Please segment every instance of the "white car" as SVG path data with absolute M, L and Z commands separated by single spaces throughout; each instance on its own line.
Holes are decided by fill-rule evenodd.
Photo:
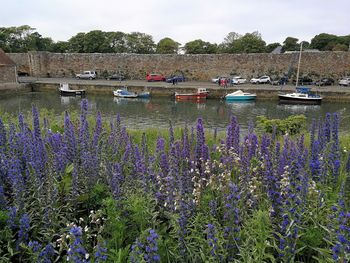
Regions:
M 246 79 L 241 77 L 242 76 L 236 76 L 231 79 L 231 84 L 238 85 L 238 84 L 242 84 L 246 83 Z
M 347 77 L 343 78 L 340 80 L 339 81 L 339 85 L 342 86 L 350 86 L 350 77 Z
M 217 77 L 211 79 L 212 84 L 213 83 L 216 83 L 217 84 L 219 80 L 220 79 L 224 77 L 217 76 Z
M 89 80 L 95 79 L 97 74 L 96 73 L 95 71 L 84 71 L 84 72 L 80 74 L 76 74 L 76 78 L 79 79 L 91 79 Z
M 271 83 L 271 78 L 268 76 L 262 76 L 258 78 L 252 78 L 250 81 L 250 83 L 255 84 L 262 84 Z

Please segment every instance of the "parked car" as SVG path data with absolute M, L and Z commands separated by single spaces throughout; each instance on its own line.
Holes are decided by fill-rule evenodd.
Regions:
M 95 79 L 97 75 L 95 71 L 84 71 L 83 73 L 77 74 L 76 73 L 76 78 L 79 79 L 91 79 L 89 80 Z
M 271 83 L 273 85 L 284 85 L 288 83 L 288 78 L 289 77 L 285 76 L 281 78 L 276 80 L 272 80 Z
M 339 85 L 342 86 L 350 86 L 350 77 L 345 77 L 339 80 Z
M 155 81 L 165 81 L 166 79 L 162 74 L 156 73 L 150 73 L 152 74 L 148 74 L 146 75 L 146 79 L 148 82 Z
M 271 78 L 269 76 L 263 75 L 265 76 L 262 76 L 258 78 L 252 78 L 250 81 L 250 83 L 255 84 L 264 84 L 271 83 Z
M 217 76 L 213 78 L 212 77 L 211 82 L 214 83 L 218 84 L 219 83 L 219 79 L 228 78 L 226 77 L 221 76 Z
M 314 83 L 316 84 L 314 85 L 321 86 L 325 86 L 334 85 L 334 81 L 335 82 L 332 78 L 322 78 Z
M 171 83 L 174 81 L 177 82 L 185 82 L 185 76 L 181 75 L 175 75 L 168 77 L 166 80 L 166 82 Z
M 112 75 L 107 77 L 108 80 L 117 80 L 121 81 L 126 79 L 125 78 L 123 75 L 119 74 L 114 74 Z
M 302 78 L 301 76 L 298 80 L 298 85 L 312 85 L 314 83 L 312 79 L 311 78 L 307 76 L 303 76 Z M 294 78 L 293 83 L 296 84 L 296 79 L 295 80 Z
M 246 79 L 241 77 L 242 76 L 234 76 L 236 77 L 232 77 L 231 82 L 231 84 L 235 85 L 242 84 L 246 83 L 247 80 Z

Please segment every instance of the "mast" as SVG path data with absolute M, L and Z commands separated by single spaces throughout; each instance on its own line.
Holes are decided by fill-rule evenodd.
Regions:
M 303 40 L 300 45 L 300 50 L 298 64 L 297 71 L 296 86 L 296 87 L 298 86 L 299 74 L 300 68 L 301 56 L 302 50 Z

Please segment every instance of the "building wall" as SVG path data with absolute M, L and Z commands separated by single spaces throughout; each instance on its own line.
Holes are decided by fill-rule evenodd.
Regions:
M 19 69 L 27 69 L 30 75 L 40 77 L 45 77 L 49 76 L 54 77 L 72 77 L 76 74 L 84 70 L 96 70 L 100 75 L 118 72 L 123 72 L 131 79 L 144 79 L 147 72 L 163 73 L 165 75 L 169 75 L 177 71 L 183 72 L 188 79 L 195 80 L 208 80 L 213 77 L 221 75 L 239 74 L 246 78 L 254 77 L 265 74 L 271 75 L 273 77 L 278 77 L 289 71 L 295 75 L 296 71 L 299 53 L 279 54 L 232 54 L 166 55 L 155 54 L 151 55 L 143 54 L 117 54 L 95 53 L 91 54 L 69 53 L 30 52 L 25 54 L 8 54 L 16 63 Z M 329 76 L 337 79 L 345 75 L 350 75 L 350 52 L 304 52 L 302 56 L 300 71 L 301 76 L 306 75 L 315 78 Z
M 16 74 L 15 67 L 13 66 L 0 66 L 0 82 L 6 82 L 4 83 L 11 82 L 16 82 Z

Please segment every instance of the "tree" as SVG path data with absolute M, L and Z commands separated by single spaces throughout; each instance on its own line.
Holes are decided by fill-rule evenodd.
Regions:
M 154 53 L 155 48 L 155 44 L 153 40 L 152 36 L 148 35 L 148 34 L 137 32 L 133 32 L 129 34 L 128 34 L 126 38 L 127 42 L 127 50 L 129 53 L 146 54 L 150 54 Z
M 59 41 L 55 43 L 53 43 L 51 52 L 61 53 L 65 53 L 68 52 L 69 48 L 69 43 L 66 41 Z
M 231 53 L 260 53 L 265 52 L 266 45 L 266 41 L 262 40 L 261 34 L 257 31 L 255 31 L 251 33 L 247 33 L 243 36 L 235 32 L 230 32 L 219 46 L 219 48 L 220 52 Z
M 27 25 L 23 25 L 18 27 L 0 28 L 0 47 L 1 47 L 7 52 L 27 52 L 28 50 L 28 46 L 26 41 L 28 37 L 35 29 Z
M 79 53 L 84 53 L 84 41 L 85 33 L 81 33 L 83 32 L 77 34 L 68 40 L 69 48 L 68 52 Z
M 52 39 L 50 38 L 43 38 L 39 33 L 35 32 L 33 33 L 28 35 L 24 41 L 27 51 L 51 51 L 54 43 Z
M 299 39 L 292 37 L 287 37 L 283 43 L 283 51 L 296 51 L 300 49 L 300 45 L 298 43 Z
M 180 43 L 177 42 L 170 38 L 167 37 L 162 39 L 158 42 L 156 49 L 156 53 L 161 54 L 177 54 L 179 49 Z
M 339 44 L 337 44 L 333 47 L 332 51 L 348 51 L 348 47 L 347 45 L 338 43 Z
M 112 49 L 109 44 L 106 32 L 104 32 L 100 30 L 94 30 L 89 32 L 84 35 L 84 43 L 83 41 L 84 47 L 84 53 L 105 53 L 112 52 Z
M 237 45 L 237 41 L 243 36 L 235 32 L 230 32 L 225 38 L 223 42 L 219 45 L 218 49 L 220 53 L 239 53 L 239 52 Z
M 334 47 L 338 42 L 338 37 L 335 35 L 324 33 L 320 33 L 322 34 L 316 35 L 313 39 L 312 37 L 310 46 L 315 49 L 318 49 L 324 51 L 328 50 L 332 50 Z
M 247 33 L 243 36 L 237 40 L 237 46 L 241 53 L 261 53 L 265 52 L 266 48 L 266 42 L 262 39 L 261 34 L 257 31 L 256 31 L 252 33 Z
M 112 52 L 119 53 L 125 53 L 128 51 L 127 42 L 127 34 L 126 34 L 122 32 L 119 31 L 115 32 L 107 32 L 107 36 L 108 42 L 111 48 L 112 48 Z
M 186 54 L 212 54 L 217 53 L 217 45 L 215 44 L 211 44 L 210 42 L 206 42 L 200 39 L 196 39 L 198 40 L 191 41 L 185 44 L 184 49 Z

